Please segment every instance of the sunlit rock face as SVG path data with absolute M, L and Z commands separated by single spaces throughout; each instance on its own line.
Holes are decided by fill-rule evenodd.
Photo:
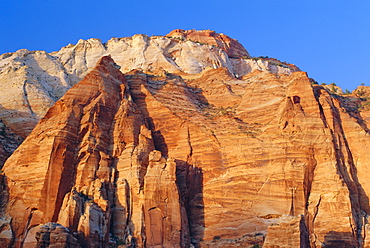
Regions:
M 0 117 L 4 124 L 9 127 L 18 135 L 25 138 L 53 104 L 72 86 L 81 80 L 95 65 L 100 58 L 105 55 L 110 55 L 121 68 L 123 73 L 136 69 L 152 74 L 162 74 L 168 72 L 182 72 L 190 74 L 199 73 L 209 68 L 227 68 L 229 72 L 237 76 L 242 76 L 254 70 L 262 70 L 286 74 L 299 69 L 294 66 L 263 59 L 250 59 L 248 53 L 240 43 L 228 36 L 210 31 L 193 31 L 175 30 L 166 36 L 157 36 L 135 35 L 131 37 L 119 38 L 113 38 L 103 44 L 99 39 L 80 40 L 75 46 L 71 44 L 58 51 L 50 53 L 42 51 L 30 51 L 23 49 L 16 52 L 0 55 L 0 83 L 1 87 L 0 102 Z M 183 35 L 180 40 L 179 34 Z
M 180 198 L 176 184 L 176 165 L 175 160 L 163 157 L 160 151 L 155 150 L 154 142 L 146 120 L 134 102 L 124 76 L 110 57 L 103 57 L 96 66 L 83 80 L 68 91 L 49 111 L 23 143 L 3 167 L 6 177 L 6 185 L 8 189 L 8 202 L 12 202 L 4 212 L 12 218 L 11 224 L 15 247 L 23 247 L 25 243 L 39 242 L 40 225 L 51 222 L 59 223 L 66 228 L 67 236 L 76 233 L 74 237 L 82 247 L 104 247 L 115 240 L 136 245 L 160 244 L 173 247 L 180 246 L 183 241 L 181 236 L 182 222 Z
M 80 41 L 50 55 L 42 52 L 25 52 L 25 56 L 45 58 L 44 70 L 61 66 L 65 77 L 65 86 L 61 83 L 50 84 L 53 89 L 60 89 L 58 95 L 49 94 L 50 106 L 43 117 L 30 105 L 38 124 L 34 128 L 4 119 L 0 141 L 9 152 L 1 176 L 1 195 L 0 243 L 2 247 L 147 247 L 250 247 L 257 245 L 268 247 L 369 247 L 369 161 L 368 111 L 364 102 L 367 91 L 366 86 L 351 95 L 336 95 L 326 87 L 312 84 L 306 73 L 298 71 L 296 67 L 281 66 L 285 71 L 272 70 L 269 59 L 250 59 L 246 51 L 235 45 L 235 40 L 207 31 L 191 31 L 175 30 L 166 37 L 147 37 L 143 35 L 111 40 L 104 44 L 97 40 Z M 216 66 L 207 66 L 191 71 L 168 60 L 160 62 L 164 50 L 149 50 L 164 47 L 152 42 L 172 42 L 168 49 L 186 45 L 194 50 L 188 55 L 178 55 L 179 61 L 189 57 L 203 59 L 215 49 L 230 62 Z M 103 56 L 112 44 L 123 54 L 131 49 L 133 54 L 144 54 L 139 63 L 127 60 L 131 56 Z M 156 56 L 158 64 L 146 67 L 150 57 Z M 228 47 L 234 46 L 235 59 L 230 57 Z M 18 133 L 26 137 L 25 141 L 13 152 L 23 138 Z M 47 68 L 48 59 L 55 62 Z

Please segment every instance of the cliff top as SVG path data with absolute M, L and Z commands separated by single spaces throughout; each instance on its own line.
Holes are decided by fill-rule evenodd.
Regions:
M 228 36 L 221 33 L 217 33 L 211 30 L 187 30 L 177 29 L 172 31 L 164 37 L 181 39 L 182 40 L 190 40 L 199 43 L 203 44 L 207 44 L 219 47 L 227 53 L 229 57 L 250 57 L 250 56 L 246 49 L 235 39 L 233 39 Z

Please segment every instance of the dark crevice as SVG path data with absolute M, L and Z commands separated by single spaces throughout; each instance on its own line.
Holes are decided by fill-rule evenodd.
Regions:
M 21 240 L 20 248 L 21 247 L 23 247 L 23 245 L 27 236 L 27 235 L 29 231 L 32 227 L 30 227 L 30 224 L 33 216 L 33 212 L 37 210 L 36 208 L 32 208 L 29 214 L 26 225 L 25 224 L 25 229 L 23 233 L 23 235 L 20 240 Z
M 180 194 L 181 204 L 185 209 L 186 216 L 181 217 L 187 219 L 184 221 L 188 223 L 188 229 L 189 237 L 184 237 L 184 239 L 188 239 L 186 243 L 190 246 L 190 242 L 195 248 L 201 247 L 201 242 L 204 236 L 204 228 L 205 224 L 204 219 L 204 212 L 203 189 L 203 172 L 201 168 L 191 165 L 188 162 L 180 160 L 175 160 L 176 166 L 176 183 Z
M 33 111 L 30 103 L 28 97 L 27 88 L 26 90 L 27 84 L 27 80 L 25 80 L 22 87 L 23 88 L 24 98 L 25 103 L 29 110 L 31 115 L 34 120 L 38 120 L 37 119 L 35 112 Z
M 147 75 L 128 75 L 127 77 L 129 80 L 130 91 L 133 101 L 146 121 L 148 129 L 151 130 L 153 140 L 154 144 L 156 150 L 161 151 L 163 157 L 168 158 L 168 148 L 165 140 L 160 130 L 157 130 L 153 119 L 150 115 L 147 107 L 146 98 L 146 94 L 141 91 L 141 86 L 148 87 Z

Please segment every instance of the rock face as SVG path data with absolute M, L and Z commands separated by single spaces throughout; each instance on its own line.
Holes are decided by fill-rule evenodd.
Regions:
M 35 247 L 68 247 L 79 248 L 80 246 L 78 243 L 76 238 L 72 236 L 68 229 L 59 224 L 53 223 L 47 223 L 47 224 L 40 226 L 38 231 L 36 233 L 35 237 L 37 242 Z M 34 245 L 30 242 L 29 243 L 25 242 L 24 245 L 26 247 L 30 247 Z
M 173 31 L 166 35 L 166 37 L 175 38 L 182 40 L 190 40 L 199 43 L 209 44 L 210 45 L 221 48 L 222 50 L 226 52 L 229 57 L 250 57 L 249 53 L 246 50 L 237 40 L 233 39 L 228 36 L 223 34 L 219 34 L 211 30 L 204 30 L 200 31 L 194 30 L 184 30 L 178 29 Z
M 95 65 L 102 56 L 110 54 L 115 61 L 120 67 L 123 73 L 136 69 L 152 74 L 171 72 L 183 72 L 191 74 L 199 73 L 208 68 L 215 68 L 226 67 L 233 75 L 242 76 L 254 70 L 263 70 L 278 73 L 290 73 L 298 69 L 296 67 L 261 59 L 251 59 L 243 46 L 235 40 L 225 35 L 216 33 L 212 31 L 182 31 L 176 30 L 165 36 L 156 36 L 136 35 L 124 38 L 113 38 L 104 44 L 98 39 L 81 40 L 75 45 L 68 45 L 60 50 L 49 54 L 43 51 L 30 51 L 23 49 L 16 52 L 0 55 L 0 83 L 1 87 L 0 96 L 0 117 L 4 124 L 17 134 L 24 138 L 28 135 L 37 123 L 45 114 L 48 109 L 72 86 L 81 80 Z M 177 38 L 179 32 L 190 38 L 182 40 Z M 169 35 L 175 35 L 171 39 Z
M 36 239 L 37 244 L 51 242 L 46 236 L 51 238 L 52 233 L 44 234 L 40 225 L 50 222 L 60 223 L 72 233 L 77 233 L 79 244 L 84 247 L 105 247 L 110 241 L 110 234 L 116 236 L 121 242 L 141 246 L 145 245 L 154 246 L 180 247 L 183 242 L 182 229 L 181 205 L 176 184 L 176 164 L 173 160 L 162 157 L 161 152 L 155 150 L 153 139 L 147 123 L 132 99 L 124 76 L 110 57 L 103 57 L 94 69 L 78 84 L 73 87 L 51 108 L 26 140 L 6 163 L 3 168 L 7 179 L 6 184 L 9 189 L 9 203 L 6 212 L 12 219 L 12 228 L 15 238 L 14 247 L 25 247 Z M 33 153 L 25 156 L 27 150 Z
M 3 165 L 6 160 L 16 149 L 21 143 L 24 139 L 20 136 L 13 133 L 0 119 L 0 165 Z
M 42 51 L 31 52 L 25 49 L 22 49 L 14 53 L 4 54 L 0 56 L 0 82 L 1 86 L 0 103 L 1 106 L 0 117 L 3 123 L 18 135 L 24 138 L 28 135 L 40 119 L 46 112 L 75 82 L 73 75 L 67 74 L 61 63 L 54 57 Z
M 10 157 L 3 166 L 1 197 L 0 243 L 2 247 L 113 247 L 121 245 L 128 247 L 250 247 L 257 245 L 268 247 L 369 247 L 369 201 L 370 185 L 368 177 L 370 156 L 368 150 L 370 143 L 366 105 L 359 95 L 335 95 L 323 86 L 314 85 L 304 72 L 285 73 L 263 69 L 246 71 L 239 76 L 234 73 L 236 62 L 194 71 L 161 69 L 155 64 L 150 70 L 144 62 L 154 55 L 155 42 L 174 42 L 172 48 L 186 44 L 202 52 L 206 49 L 217 49 L 228 60 L 234 60 L 227 55 L 227 46 L 235 42 L 213 33 L 176 30 L 168 36 L 178 38 L 135 36 L 131 38 L 113 39 L 103 46 L 98 40 L 81 41 L 75 46 L 69 46 L 51 55 L 63 65 L 66 75 L 85 76 L 52 106 L 26 139 Z M 92 64 L 100 55 L 88 52 L 108 49 L 110 43 L 118 45 L 128 41 L 137 52 L 146 44 L 145 59 L 128 71 L 127 56 L 117 57 L 124 69 L 114 62 L 114 55 L 102 57 L 91 71 Z M 195 41 L 222 44 L 217 47 L 190 41 L 190 36 Z M 123 54 L 130 50 L 116 48 Z M 249 59 L 238 58 L 240 63 Z M 180 60 L 189 57 L 178 55 Z M 269 62 L 257 59 L 256 63 Z M 359 107 L 362 102 L 364 111 Z
M 300 215 L 296 216 L 289 216 L 285 215 L 280 218 L 279 222 L 274 225 L 268 227 L 268 234 L 267 238 L 264 242 L 263 248 L 275 248 L 294 247 L 309 248 L 308 235 L 306 227 L 303 216 Z

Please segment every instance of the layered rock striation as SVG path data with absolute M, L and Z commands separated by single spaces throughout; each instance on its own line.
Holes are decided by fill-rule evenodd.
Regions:
M 174 247 L 181 244 L 181 226 L 180 205 L 175 182 L 175 163 L 162 157 L 161 153 L 155 151 L 152 136 L 143 117 L 131 98 L 125 78 L 111 58 L 103 57 L 95 68 L 80 83 L 76 85 L 50 109 L 26 140 L 6 163 L 4 169 L 9 196 L 6 214 L 12 218 L 13 243 L 14 247 L 27 247 L 34 242 L 43 225 L 49 222 L 58 222 L 68 229 L 71 234 L 75 233 L 80 245 L 84 247 L 104 247 L 111 241 L 112 235 L 121 241 L 139 245 L 148 244 L 174 244 Z M 145 181 L 144 175 L 151 179 Z M 164 222 L 159 225 L 158 220 Z
M 128 57 L 104 56 L 91 68 L 100 55 L 96 55 L 79 60 L 78 52 L 88 54 L 88 49 L 107 49 L 94 39 L 94 43 L 85 43 L 67 47 L 52 55 L 61 59 L 64 68 L 76 68 L 76 79 L 88 72 L 82 81 L 76 84 L 50 108 L 26 139 L 4 164 L 2 177 L 0 244 L 5 247 L 44 247 L 62 245 L 69 247 L 115 247 L 122 245 L 129 247 L 250 247 L 262 244 L 267 247 L 369 247 L 369 185 L 368 175 L 370 156 L 367 151 L 369 146 L 368 112 L 363 98 L 367 93 L 367 88 L 360 88 L 361 95 L 337 95 L 322 86 L 314 85 L 304 72 L 283 73 L 264 69 L 252 70 L 238 76 L 226 65 L 204 68 L 197 71 L 169 70 L 157 65 L 149 70 L 144 63 L 132 70 L 120 67 Z M 212 42 L 219 44 L 215 47 L 230 60 L 227 48 L 234 42 L 214 33 L 176 30 L 167 37 L 146 38 L 152 42 L 156 39 L 198 46 L 200 55 L 204 49 L 213 49 Z M 236 46 L 240 56 L 249 56 L 241 49 Z M 141 43 L 131 46 L 141 51 Z M 70 50 L 76 49 L 73 56 L 68 54 Z M 131 42 L 143 36 L 131 37 Z M 116 44 L 126 40 L 115 39 Z
M 227 53 L 228 56 L 233 58 L 246 57 L 251 57 L 247 51 L 237 40 L 233 39 L 228 36 L 223 34 L 219 34 L 214 31 L 210 30 L 204 30 L 200 31 L 194 30 L 184 30 L 178 29 L 173 31 L 166 35 L 166 37 L 175 38 L 182 40 L 186 40 L 195 41 L 196 43 L 205 44 L 220 48 Z
M 95 65 L 102 56 L 110 54 L 115 61 L 121 68 L 123 73 L 136 69 L 152 74 L 163 74 L 169 72 L 182 72 L 190 74 L 200 73 L 208 68 L 227 68 L 229 72 L 237 76 L 242 76 L 254 70 L 260 70 L 271 71 L 275 73 L 291 73 L 299 68 L 279 62 L 258 58 L 252 59 L 241 44 L 228 36 L 210 31 L 182 31 L 176 30 L 165 36 L 157 36 L 135 35 L 131 37 L 119 38 L 113 38 L 103 44 L 99 39 L 80 40 L 74 45 L 70 44 L 59 51 L 49 53 L 42 51 L 30 51 L 23 49 L 16 52 L 0 55 L 0 82 L 1 86 L 0 103 L 0 117 L 4 124 L 17 134 L 24 138 L 28 135 L 37 123 L 45 114 L 48 109 L 72 86 L 81 80 Z M 181 40 L 176 36 L 180 31 L 190 38 Z

